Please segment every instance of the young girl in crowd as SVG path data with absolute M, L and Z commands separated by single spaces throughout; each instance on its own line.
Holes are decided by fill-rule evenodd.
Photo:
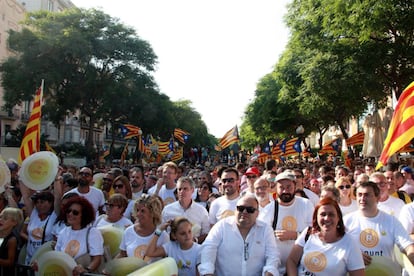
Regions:
M 151 240 L 146 252 L 146 255 L 152 257 L 171 257 L 176 260 L 178 268 L 178 275 L 182 276 L 185 275 L 199 275 L 196 267 L 200 260 L 201 245 L 193 241 L 192 228 L 192 223 L 186 218 L 182 217 L 178 217 L 173 220 L 162 224 Z M 156 245 L 159 236 L 157 232 L 165 231 L 169 225 L 171 230 L 170 237 L 171 241 L 159 246 Z
M 21 210 L 17 208 L 7 207 L 0 213 L 0 275 L 14 275 L 14 266 L 16 262 L 18 255 L 18 234 L 17 228 L 22 224 L 23 220 L 23 214 Z

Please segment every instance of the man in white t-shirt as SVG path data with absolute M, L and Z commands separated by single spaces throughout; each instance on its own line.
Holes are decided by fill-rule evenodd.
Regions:
M 178 201 L 172 203 L 166 206 L 165 207 L 162 212 L 162 219 L 163 223 L 174 219 L 179 216 L 186 217 L 194 226 L 192 227 L 198 231 L 192 234 L 196 237 L 198 242 L 202 243 L 207 235 L 210 229 L 208 214 L 206 208 L 192 200 L 192 194 L 195 188 L 195 183 L 191 178 L 187 177 L 182 177 L 178 179 L 177 186 L 177 191 Z
M 157 184 L 152 187 L 148 193 L 153 194 L 160 196 L 163 201 L 164 205 L 167 205 L 171 203 L 176 201 L 176 197 L 175 193 L 176 191 L 176 182 L 175 184 L 178 169 L 177 165 L 173 162 L 168 162 L 163 165 L 162 173 L 162 177 L 158 179 Z
M 378 207 L 378 203 L 380 195 L 380 189 L 376 183 L 372 182 L 363 182 L 357 186 L 356 195 L 359 210 L 346 215 L 344 218 L 344 224 L 347 228 L 347 232 L 359 243 L 363 256 L 365 265 L 369 265 L 372 261 L 372 256 L 379 256 L 391 259 L 398 266 L 394 253 L 394 245 L 396 244 L 407 256 L 412 263 L 414 263 L 414 244 L 407 232 L 397 218 L 382 211 Z
M 386 179 L 386 178 L 383 173 L 379 172 L 375 172 L 370 176 L 369 180 L 377 184 L 378 187 L 380 191 L 378 206 L 379 209 L 385 212 L 398 218 L 402 207 L 404 206 L 404 202 L 401 199 L 393 197 L 389 195 L 389 184 Z
M 278 197 L 274 204 L 278 204 L 278 212 L 274 219 L 277 222 L 275 231 L 276 243 L 280 253 L 281 265 L 279 269 L 280 276 L 281 275 L 285 274 L 286 262 L 291 250 L 298 235 L 306 228 L 312 224 L 312 218 L 314 207 L 312 203 L 308 199 L 295 196 L 296 187 L 294 174 L 290 171 L 286 171 L 276 175 L 276 188 Z
M 105 198 L 103 192 L 99 189 L 91 185 L 93 179 L 92 170 L 87 167 L 82 167 L 79 172 L 78 184 L 79 183 L 78 187 L 71 190 L 66 193 L 76 193 L 85 198 L 92 204 L 97 215 L 104 213 L 103 208 L 105 202 Z
M 298 169 L 294 169 L 292 173 L 294 174 L 296 186 L 296 190 L 303 190 L 307 197 L 314 206 L 315 206 L 318 204 L 319 200 L 319 196 L 309 189 L 305 187 L 304 186 L 303 179 L 304 181 L 304 175 L 302 170 Z
M 214 200 L 211 204 L 209 211 L 209 221 L 211 226 L 221 219 L 230 216 L 234 215 L 235 211 L 237 202 L 240 196 L 239 190 L 240 188 L 240 181 L 239 174 L 237 170 L 233 168 L 226 168 L 222 173 L 220 179 L 220 183 L 222 187 L 224 195 Z

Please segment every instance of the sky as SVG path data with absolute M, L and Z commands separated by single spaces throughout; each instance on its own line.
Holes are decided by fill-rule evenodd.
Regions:
M 140 38 L 149 42 L 158 58 L 158 63 L 154 76 L 161 93 L 168 95 L 172 101 L 183 100 L 190 100 L 194 109 L 200 114 L 210 133 L 219 139 L 236 124 L 240 127 L 247 106 L 254 98 L 256 86 L 260 79 L 272 71 L 284 49 L 288 40 L 289 32 L 283 20 L 289 0 L 121 0 L 71 0 L 79 8 L 98 8 L 110 15 L 117 18 L 126 25 L 134 28 Z

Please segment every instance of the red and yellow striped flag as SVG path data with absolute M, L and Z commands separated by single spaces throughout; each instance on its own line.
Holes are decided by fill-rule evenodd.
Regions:
M 224 149 L 237 142 L 239 142 L 238 131 L 237 125 L 225 133 L 225 135 L 220 139 L 219 144 L 222 149 Z
M 25 158 L 36 152 L 40 152 L 40 135 L 41 113 L 41 109 L 43 93 L 43 85 L 44 83 L 42 79 L 42 85 L 37 89 L 32 110 L 25 132 L 19 151 L 18 159 L 18 163 L 21 164 Z
M 384 146 L 378 163 L 376 167 L 377 170 L 383 166 L 387 164 L 389 158 L 400 149 L 409 143 L 414 136 L 414 82 L 412 82 L 402 93 L 398 101 L 392 117 L 388 131 L 387 136 L 384 142 Z

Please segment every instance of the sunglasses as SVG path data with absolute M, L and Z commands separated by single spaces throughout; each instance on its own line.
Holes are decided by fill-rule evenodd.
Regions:
M 349 185 L 346 185 L 345 186 L 343 185 L 337 187 L 342 190 L 345 189 L 350 189 L 351 187 L 351 185 L 347 184 Z
M 249 179 L 255 179 L 258 177 L 255 175 L 247 175 L 246 177 Z
M 204 186 L 200 189 L 205 190 L 209 190 L 209 187 L 205 186 Z
M 236 206 L 238 212 L 242 212 L 240 213 L 244 212 L 245 209 L 247 212 L 247 213 L 251 214 L 255 212 L 257 209 L 253 207 L 247 206 Z
M 79 175 L 82 176 L 91 176 L 91 174 L 87 172 L 80 172 Z
M 68 209 L 66 210 L 66 214 L 70 214 L 71 212 L 74 216 L 78 216 L 80 213 L 78 210 Z
M 112 182 L 113 180 L 109 178 L 103 178 L 103 182 L 104 181 Z
M 224 182 L 224 184 L 227 183 L 234 183 L 235 181 L 235 179 L 233 178 L 225 178 L 221 180 L 223 184 Z
M 107 207 L 112 208 L 116 206 L 117 207 L 119 207 L 119 205 L 110 203 L 105 203 L 104 205 Z
M 118 189 L 116 188 L 120 189 L 124 187 L 124 185 L 122 184 L 115 184 L 114 186 L 113 184 L 113 189 Z

